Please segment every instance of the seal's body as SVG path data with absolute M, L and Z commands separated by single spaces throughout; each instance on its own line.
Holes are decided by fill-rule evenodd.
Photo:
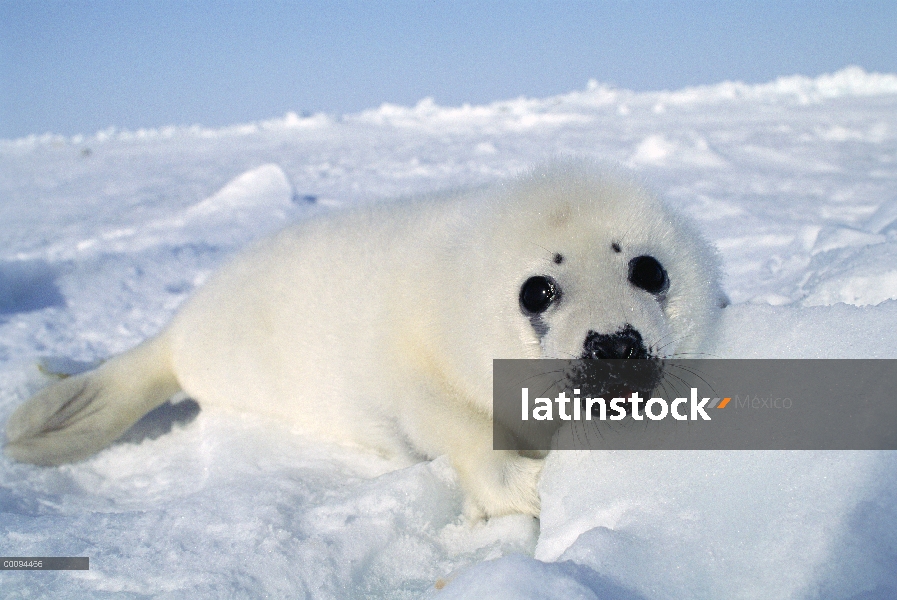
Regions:
M 8 423 L 6 453 L 21 461 L 54 465 L 82 459 L 111 443 L 144 414 L 181 390 L 200 403 L 271 415 L 313 435 L 391 453 L 426 458 L 448 453 L 467 493 L 468 508 L 476 515 L 538 514 L 537 478 L 542 462 L 510 451 L 492 451 L 492 359 L 497 358 L 646 358 L 694 353 L 713 331 L 721 300 L 715 255 L 683 222 L 643 189 L 579 162 L 545 167 L 504 184 L 470 191 L 359 207 L 302 222 L 248 248 L 209 279 L 158 336 L 84 374 L 63 380 L 39 393 L 16 411 Z

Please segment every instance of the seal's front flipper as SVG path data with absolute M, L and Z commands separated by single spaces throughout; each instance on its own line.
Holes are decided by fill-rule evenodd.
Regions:
M 7 422 L 5 454 L 16 460 L 42 465 L 56 465 L 81 460 L 104 448 L 119 437 L 148 411 L 163 403 L 180 389 L 169 365 L 167 347 L 164 338 L 156 338 L 108 361 L 95 370 L 64 379 L 38 393 L 17 409 Z

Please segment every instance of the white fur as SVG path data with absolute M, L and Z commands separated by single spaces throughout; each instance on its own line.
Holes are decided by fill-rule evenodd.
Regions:
M 93 371 L 44 390 L 18 410 L 9 422 L 7 453 L 20 460 L 50 465 L 80 459 L 109 443 L 148 410 L 181 389 L 202 404 L 264 413 L 290 422 L 309 433 L 386 453 L 430 457 L 448 454 L 468 494 L 468 508 L 473 515 L 539 514 L 537 483 L 541 461 L 505 451 L 492 451 L 492 360 L 496 358 L 579 358 L 587 331 L 611 333 L 630 323 L 656 352 L 665 356 L 696 352 L 714 328 L 720 297 L 715 256 L 691 229 L 642 188 L 579 162 L 548 166 L 501 185 L 460 193 L 381 203 L 332 214 L 295 225 L 247 249 L 212 277 L 187 303 L 159 336 Z M 532 275 L 551 275 L 564 294 L 543 316 L 549 331 L 541 338 L 519 306 L 520 286 Z M 646 253 L 658 259 L 669 273 L 670 287 L 663 301 L 627 282 L 629 259 Z

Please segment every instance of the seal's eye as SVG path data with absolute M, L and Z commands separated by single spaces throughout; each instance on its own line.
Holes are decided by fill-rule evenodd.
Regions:
M 640 256 L 632 259 L 629 263 L 629 268 L 628 279 L 630 283 L 652 294 L 657 295 L 661 294 L 667 290 L 669 286 L 669 279 L 665 270 L 661 264 L 654 258 L 650 256 Z
M 535 314 L 543 312 L 559 297 L 560 291 L 556 284 L 551 278 L 544 276 L 535 276 L 530 278 L 522 285 L 520 293 L 520 303 L 525 311 Z

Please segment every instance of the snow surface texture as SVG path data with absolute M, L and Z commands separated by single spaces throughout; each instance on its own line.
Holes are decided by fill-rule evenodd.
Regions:
M 721 251 L 732 306 L 727 309 L 717 356 L 894 358 L 897 323 L 897 77 L 848 69 L 815 79 L 792 77 L 757 86 L 729 83 L 677 91 L 639 94 L 591 83 L 586 90 L 546 99 L 519 99 L 483 106 L 441 107 L 426 99 L 414 107 L 389 106 L 343 117 L 290 115 L 278 120 L 215 130 L 195 128 L 102 132 L 93 137 L 39 136 L 0 142 L 0 422 L 49 379 L 46 371 L 78 371 L 157 332 L 191 291 L 228 255 L 260 235 L 317 211 L 388 196 L 491 181 L 553 156 L 574 154 L 628 166 L 696 223 Z M 48 469 L 0 460 L 0 554 L 7 556 L 90 556 L 89 572 L 0 572 L 3 597 L 580 598 L 651 599 L 684 598 L 897 598 L 897 455 L 887 452 L 560 452 L 549 456 L 541 486 L 543 518 L 505 517 L 471 527 L 460 520 L 461 494 L 445 459 L 406 466 L 341 448 L 311 447 L 282 425 L 243 415 L 206 414 L 186 400 L 152 414 L 121 443 L 80 464 Z

